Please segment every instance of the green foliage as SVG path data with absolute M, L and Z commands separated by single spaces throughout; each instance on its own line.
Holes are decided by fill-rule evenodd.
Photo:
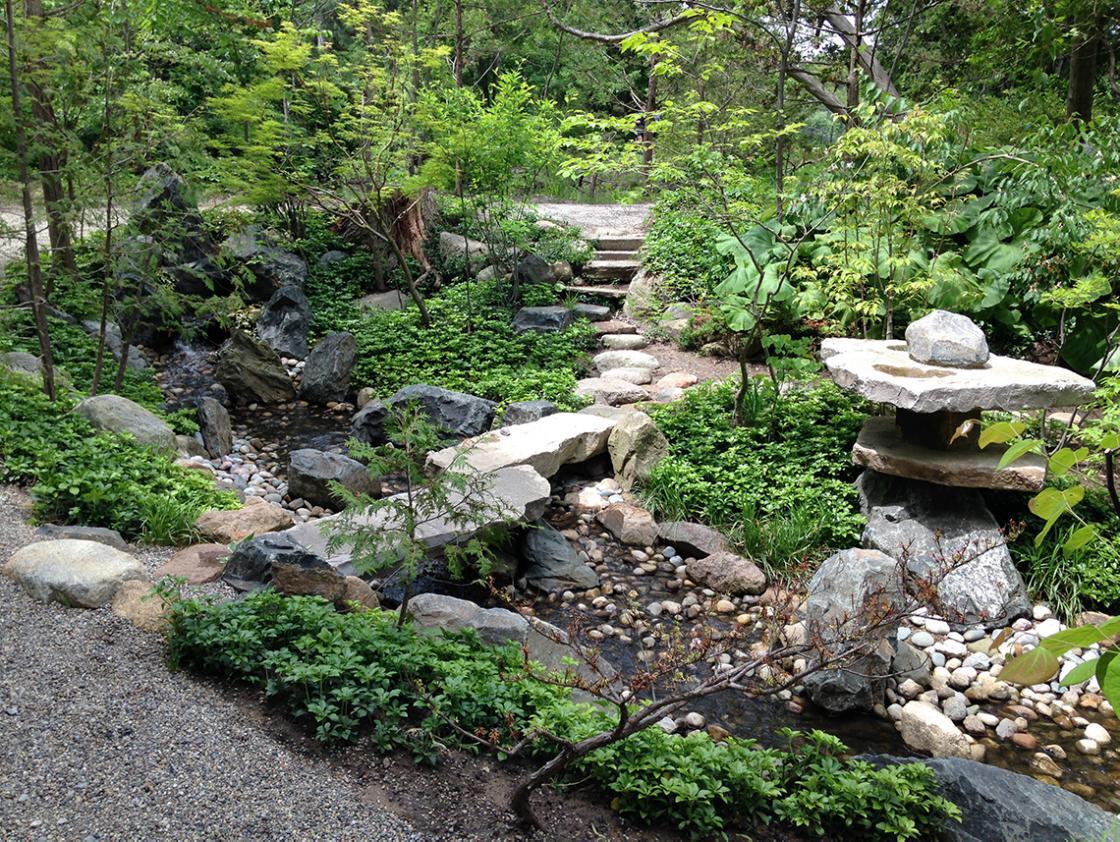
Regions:
M 423 328 L 415 308 L 361 315 L 352 306 L 338 303 L 324 305 L 326 316 L 318 309 L 319 295 L 313 290 L 318 330 L 348 330 L 355 335 L 359 350 L 354 379 L 373 388 L 378 397 L 387 397 L 409 384 L 423 383 L 478 395 L 503 404 L 519 400 L 548 399 L 567 409 L 577 409 L 585 403 L 574 395 L 577 373 L 583 371 L 588 350 L 594 345 L 594 330 L 584 319 L 560 334 L 515 333 L 511 326 L 513 311 L 496 281 L 451 286 L 428 300 L 433 325 Z
M 779 570 L 835 548 L 855 544 L 863 526 L 851 480 L 850 450 L 864 417 L 858 402 L 831 384 L 799 388 L 776 402 L 774 383 L 767 378 L 754 380 L 748 423 L 734 424 L 733 413 L 738 383 L 734 380 L 690 389 L 681 401 L 651 411 L 669 442 L 670 454 L 655 467 L 646 489 L 650 504 L 668 517 L 697 519 L 738 536 L 749 554 Z
M 26 378 L 4 375 L 0 377 L 0 481 L 30 484 L 37 518 L 46 521 L 102 526 L 118 529 L 125 537 L 141 537 L 153 543 L 184 543 L 192 539 L 194 522 L 205 509 L 237 507 L 237 500 L 230 492 L 219 492 L 209 477 L 174 465 L 171 455 L 136 444 L 131 438 L 95 431 L 86 420 L 70 411 L 74 401 L 64 396 L 52 404 L 35 384 Z
M 342 614 L 321 598 L 284 596 L 266 590 L 224 603 L 172 599 L 168 633 L 170 664 L 249 683 L 308 723 L 319 740 L 334 742 L 368 738 L 377 750 L 409 749 L 418 761 L 435 762 L 438 748 L 450 744 L 477 751 L 477 742 L 462 739 L 462 730 L 478 735 L 500 749 L 535 731 L 534 754 L 551 755 L 557 748 L 540 730 L 572 742 L 613 727 L 613 717 L 593 705 L 572 701 L 570 691 L 526 677 L 518 646 L 485 647 L 471 631 L 455 635 L 430 635 L 393 623 L 393 615 L 377 611 Z M 704 732 L 675 737 L 653 726 L 582 757 L 570 772 L 573 779 L 590 780 L 614 796 L 617 809 L 646 823 L 673 826 L 695 838 L 724 837 L 727 830 L 777 822 L 830 838 L 856 833 L 862 838 L 899 840 L 931 838 L 945 820 L 960 817 L 956 807 L 937 796 L 933 772 L 919 764 L 879 770 L 843 757 L 844 747 L 837 739 L 815 732 L 801 737 L 789 731 L 790 751 L 760 749 L 752 741 L 732 739 L 718 745 Z
M 668 300 L 700 301 L 709 296 L 733 269 L 733 258 L 716 250 L 716 242 L 723 232 L 717 220 L 711 219 L 694 206 L 690 195 L 680 191 L 661 191 L 653 211 L 652 221 L 644 243 L 643 266 L 659 277 L 659 287 Z

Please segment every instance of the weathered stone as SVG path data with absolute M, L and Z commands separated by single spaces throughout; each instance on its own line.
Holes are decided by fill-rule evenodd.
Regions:
M 656 389 L 668 389 L 673 388 L 682 389 L 686 389 L 697 384 L 698 380 L 697 375 L 686 372 L 674 372 L 665 375 L 659 379 L 655 385 Z
M 731 548 L 725 537 L 718 531 L 705 525 L 684 521 L 668 521 L 659 524 L 658 533 L 660 541 L 677 549 L 681 555 L 706 556 L 724 552 L 730 552 Z
M 527 332 L 546 333 L 555 333 L 563 331 L 572 325 L 575 319 L 575 313 L 565 306 L 539 306 L 537 307 L 521 307 L 513 318 L 513 329 L 518 334 Z
M 523 574 L 532 586 L 547 592 L 569 590 L 585 590 L 599 586 L 599 577 L 581 559 L 564 536 L 544 521 L 538 521 L 527 529 L 521 541 L 520 550 L 525 563 Z
M 620 420 L 629 414 L 642 411 L 632 406 L 610 406 L 606 404 L 593 404 L 579 410 L 577 414 L 586 415 L 590 415 L 608 420 L 614 422 Z
M 195 525 L 201 538 L 217 543 L 230 544 L 240 541 L 250 535 L 259 535 L 285 529 L 291 526 L 293 522 L 291 515 L 278 505 L 254 498 L 247 498 L 244 508 L 233 510 L 211 510 L 203 513 L 196 521 Z M 256 499 L 255 503 L 249 501 Z
M 221 579 L 239 591 L 258 590 L 272 583 L 274 569 L 285 565 L 294 569 L 312 569 L 325 564 L 321 558 L 301 545 L 286 533 L 268 533 L 255 535 L 247 540 L 242 540 L 233 551 L 225 565 Z M 339 575 L 332 568 L 331 573 Z
M 300 287 L 286 286 L 275 291 L 262 308 L 256 323 L 257 334 L 279 355 L 303 359 L 308 355 L 308 333 L 310 328 L 311 310 L 309 301 Z
M 463 438 L 477 435 L 490 429 L 493 421 L 496 406 L 494 402 L 471 395 L 422 384 L 406 386 L 386 401 L 371 401 L 353 417 L 351 431 L 352 436 L 367 444 L 384 444 L 387 440 L 386 423 L 395 409 L 413 403 L 417 404 L 439 430 L 454 437 Z
M 557 406 L 550 401 L 544 400 L 513 402 L 507 406 L 500 420 L 501 427 L 505 427 L 537 421 L 545 417 L 556 414 L 559 410 Z
M 803 614 L 809 626 L 827 641 L 856 638 L 873 619 L 890 616 L 905 603 L 897 560 L 877 550 L 849 549 L 833 555 L 822 564 L 809 582 Z
M 343 606 L 350 607 L 355 603 L 363 610 L 374 610 L 380 608 L 380 602 L 377 594 L 367 582 L 356 576 L 350 575 L 345 577 L 345 591 L 340 601 Z
M 216 459 L 226 455 L 232 450 L 232 429 L 229 413 L 221 403 L 212 397 L 201 397 L 197 405 L 197 418 L 203 445 L 207 455 Z
M 911 748 L 938 757 L 952 757 L 969 758 L 971 754 L 968 742 L 965 737 L 957 728 L 951 719 L 935 706 L 927 702 L 916 700 L 904 704 L 900 722 L 903 741 Z
M 905 559 L 909 574 L 935 584 L 947 620 L 963 625 L 982 623 L 991 626 L 1030 613 L 1031 607 L 1022 578 L 1012 562 L 1000 529 L 977 492 L 888 477 L 868 470 L 857 480 L 863 512 L 868 520 L 862 543 L 898 559 Z
M 302 373 L 299 394 L 302 399 L 321 405 L 346 400 L 350 392 L 350 381 L 357 354 L 356 340 L 350 332 L 333 332 L 324 336 L 308 356 Z
M 20 376 L 37 381 L 42 379 L 42 367 L 40 358 L 32 354 L 24 352 L 7 352 L 0 355 L 0 367 Z
M 650 513 L 644 509 L 633 504 L 624 502 L 612 504 L 598 513 L 596 518 L 615 538 L 627 545 L 643 547 L 652 545 L 657 537 L 657 525 Z
M 421 628 L 439 631 L 456 632 L 469 628 L 475 630 L 483 642 L 493 645 L 503 645 L 511 641 L 523 643 L 529 634 L 529 623 L 525 618 L 514 612 L 500 608 L 483 609 L 475 603 L 463 599 L 425 592 L 414 597 L 409 602 L 408 610 L 415 625 Z
M 296 396 L 292 382 L 275 351 L 262 341 L 236 329 L 219 351 L 215 375 L 233 401 L 244 403 L 278 403 L 292 400 Z
M 651 383 L 653 378 L 651 369 L 646 368 L 618 368 L 610 370 L 609 377 L 600 379 L 607 379 L 613 381 L 619 380 L 638 385 L 647 385 Z
M 855 712 L 868 712 L 883 701 L 887 676 L 890 670 L 890 644 L 883 639 L 870 653 L 842 666 L 826 668 L 811 673 L 804 678 L 804 685 L 808 696 L 816 706 L 832 714 L 845 714 Z
M 653 469 L 669 452 L 668 441 L 651 418 L 644 413 L 632 413 L 619 421 L 610 433 L 608 440 L 608 450 L 616 477 L 624 490 L 628 490 L 647 481 Z
M 650 344 L 649 340 L 645 337 L 637 334 L 607 334 L 600 337 L 601 342 L 604 348 L 611 350 L 640 350 L 646 347 Z
M 350 255 L 343 251 L 331 249 L 325 252 L 316 260 L 316 264 L 321 267 L 326 267 L 349 259 Z
M 484 243 L 450 232 L 440 232 L 438 236 L 439 248 L 443 259 L 461 266 L 465 260 L 469 263 L 469 267 L 472 271 L 476 271 L 485 265 L 488 259 L 488 249 Z
M 166 450 L 174 450 L 176 446 L 175 433 L 164 421 L 139 404 L 118 395 L 104 394 L 85 398 L 75 406 L 73 411 L 87 419 L 97 429 L 115 433 L 132 435 L 139 444 L 151 446 Z
M 546 478 L 555 475 L 562 465 L 583 461 L 606 452 L 609 434 L 616 424 L 605 419 L 576 413 L 557 413 L 529 423 L 502 428 L 456 446 L 429 454 L 428 466 L 440 470 L 447 469 L 461 454 L 465 454 L 465 462 L 475 470 L 486 472 L 514 465 L 529 465 Z
M 911 323 L 905 331 L 908 352 L 911 358 L 918 362 L 936 365 L 964 368 L 982 367 L 988 360 L 990 355 L 986 338 L 978 325 L 966 316 L 942 310 L 935 310 Z
M 167 614 L 168 606 L 148 581 L 137 579 L 124 581 L 117 589 L 110 603 L 110 610 L 116 615 L 123 618 L 141 630 L 154 633 L 162 632 L 167 627 Z
M 277 553 L 272 559 L 270 584 L 280 592 L 291 595 L 318 596 L 332 602 L 342 603 L 349 589 L 345 576 L 337 571 L 323 559 L 308 553 Z
M 609 319 L 611 314 L 611 309 L 607 306 L 584 303 L 577 303 L 573 309 L 577 316 L 581 316 L 593 322 L 600 322 Z
M 517 264 L 514 270 L 514 276 L 518 283 L 531 285 L 536 284 L 548 284 L 556 282 L 556 274 L 551 264 L 536 254 L 529 254 L 521 259 Z
M 586 378 L 577 382 L 576 395 L 592 399 L 595 403 L 613 406 L 619 406 L 647 400 L 649 396 L 647 391 L 642 387 L 624 380 L 611 377 L 608 372 L 608 376 L 597 378 Z
M 897 641 L 891 667 L 891 672 L 899 682 L 911 680 L 924 687 L 930 686 L 930 675 L 932 667 L 932 663 L 928 655 L 908 641 Z
M 937 776 L 939 793 L 957 805 L 963 814 L 960 822 L 946 822 L 941 837 L 948 842 L 1069 842 L 1073 840 L 1106 840 L 1113 842 L 1117 837 L 1117 818 L 1069 791 L 996 766 L 954 757 L 920 761 L 932 769 Z M 860 758 L 878 766 L 918 762 L 912 759 L 887 756 L 865 756 Z
M 1065 369 L 994 355 L 983 369 L 958 369 L 921 364 L 911 359 L 904 343 L 894 340 L 827 339 L 822 342 L 820 355 L 829 373 L 838 386 L 855 392 L 874 403 L 884 403 L 917 412 L 957 411 L 966 412 L 976 409 L 1022 410 L 1055 406 L 1077 406 L 1089 400 L 1095 388 L 1094 382 Z
M 22 587 L 33 598 L 41 602 L 58 602 L 66 606 L 96 608 L 108 603 L 122 583 L 129 580 L 146 578 L 143 565 L 130 555 L 98 542 L 73 539 L 59 539 L 31 543 L 17 550 L 0 570 Z
M 105 327 L 105 346 L 115 360 L 119 362 L 124 353 L 124 343 L 120 329 L 114 322 L 107 321 Z M 130 346 L 126 362 L 126 368 L 134 370 L 142 370 L 150 368 L 150 364 L 143 352 L 133 345 Z M 98 337 L 101 332 L 100 320 L 83 320 L 80 325 L 87 333 L 94 337 Z
M 758 595 L 766 590 L 766 578 L 764 573 L 752 562 L 731 552 L 721 551 L 689 562 L 687 566 L 689 579 L 707 586 L 720 593 Z
M 1029 453 L 1000 470 L 997 466 L 1007 448 L 1001 445 L 992 445 L 983 450 L 968 448 L 944 450 L 927 447 L 906 441 L 892 418 L 876 417 L 866 420 L 853 448 L 852 459 L 854 463 L 881 473 L 953 487 L 984 488 L 1020 491 L 1034 491 L 1042 489 L 1048 464 L 1043 457 Z
M 109 528 L 77 525 L 67 525 L 45 524 L 38 527 L 34 532 L 36 539 L 47 540 L 72 539 L 86 541 L 94 541 L 124 552 L 128 551 L 128 546 L 118 531 Z
M 287 286 L 302 288 L 305 284 L 308 272 L 306 262 L 300 257 L 269 242 L 269 234 L 254 226 L 249 226 L 242 231 L 229 236 L 221 245 L 222 258 L 231 266 L 248 268 L 253 278 L 246 291 L 252 299 L 262 301 L 267 300 L 274 292 Z
M 380 483 L 370 475 L 365 465 L 344 455 L 307 448 L 301 448 L 290 452 L 288 474 L 289 492 L 292 498 L 302 498 L 311 504 L 333 509 L 338 507 L 340 502 L 330 485 L 336 481 L 352 493 L 380 497 Z
M 354 300 L 354 306 L 360 311 L 398 311 L 403 309 L 410 303 L 410 299 L 399 290 L 390 290 L 385 292 L 368 294 L 360 298 Z
M 193 545 L 180 550 L 166 562 L 153 571 L 153 578 L 157 581 L 165 577 L 184 578 L 187 584 L 196 585 L 212 582 L 221 577 L 224 567 L 224 561 L 231 554 L 227 545 L 211 543 Z
M 656 358 L 645 352 L 633 350 L 609 350 L 600 353 L 593 358 L 593 364 L 601 373 L 605 374 L 615 368 L 647 368 L 653 370 L 658 368 L 660 364 Z
M 627 316 L 638 319 L 646 319 L 655 317 L 659 314 L 661 307 L 661 299 L 659 294 L 657 277 L 647 272 L 643 269 L 639 270 L 630 283 L 624 303 L 623 310 Z

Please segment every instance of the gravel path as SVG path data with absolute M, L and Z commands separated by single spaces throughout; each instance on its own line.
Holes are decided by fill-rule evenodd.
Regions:
M 540 217 L 577 226 L 589 237 L 610 234 L 632 234 L 643 229 L 653 204 L 600 204 L 549 202 L 538 202 L 535 207 Z
M 139 631 L 107 610 L 68 609 L 34 602 L 9 580 L 0 576 L 0 840 L 290 840 L 413 840 L 423 838 L 394 815 L 361 801 L 361 786 L 341 769 L 289 748 L 248 717 L 233 695 L 165 669 L 160 637 Z M 0 563 L 32 537 L 25 520 L 26 495 L 15 489 L 0 486 Z M 167 550 L 139 551 L 145 564 L 155 565 L 167 556 Z

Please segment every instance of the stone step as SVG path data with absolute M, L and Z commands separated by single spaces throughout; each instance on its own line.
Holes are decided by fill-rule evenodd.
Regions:
M 601 335 L 613 334 L 618 335 L 630 335 L 637 334 L 638 330 L 636 326 L 626 322 L 615 320 L 608 320 L 593 324 L 596 332 Z
M 594 242 L 596 250 L 603 250 L 635 251 L 641 248 L 644 243 L 644 236 L 626 235 L 605 235 L 597 238 Z
M 629 284 L 599 285 L 575 285 L 564 285 L 564 291 L 582 295 L 599 297 L 612 298 L 621 300 L 625 299 L 629 291 Z
M 605 334 L 600 337 L 600 341 L 604 348 L 612 350 L 642 350 L 650 344 L 649 340 L 645 337 L 632 333 L 620 334 Z
M 598 250 L 594 259 L 597 261 L 638 261 L 638 251 L 616 250 Z
M 584 278 L 598 280 L 615 280 L 628 282 L 633 279 L 640 267 L 639 261 L 634 260 L 593 260 L 584 266 L 582 274 Z

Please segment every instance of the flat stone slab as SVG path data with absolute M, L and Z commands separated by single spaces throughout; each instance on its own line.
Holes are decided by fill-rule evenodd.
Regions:
M 481 501 L 486 510 L 477 523 L 453 524 L 443 520 L 433 520 L 420 523 L 417 528 L 418 538 L 430 549 L 437 549 L 460 540 L 466 540 L 487 527 L 506 521 L 529 521 L 539 519 L 551 494 L 550 482 L 528 465 L 518 465 L 491 472 L 485 499 Z M 331 552 L 326 549 L 332 527 L 344 517 L 341 513 L 323 519 L 298 525 L 281 533 L 292 538 L 309 551 L 319 556 L 337 569 L 351 562 L 351 552 L 348 546 Z M 391 510 L 383 510 L 369 517 L 355 517 L 352 522 L 354 526 L 390 529 L 398 528 L 393 519 Z
M 822 342 L 820 356 L 833 380 L 841 387 L 855 392 L 868 400 L 918 412 L 956 411 L 965 412 L 976 409 L 1026 410 L 1059 406 L 1076 406 L 1089 400 L 1096 386 L 1092 381 L 1066 369 L 993 355 L 983 367 L 965 369 L 919 363 L 910 358 L 905 342 L 894 340 L 827 339 Z
M 970 447 L 957 450 L 942 450 L 929 448 L 904 440 L 893 418 L 875 417 L 866 421 L 853 448 L 852 463 L 889 475 L 919 480 L 952 487 L 982 488 L 1031 492 L 1042 489 L 1048 463 L 1038 454 L 1028 454 L 1001 470 L 996 469 L 1006 447 L 994 445 L 982 450 Z
M 462 454 L 464 463 L 481 472 L 488 472 L 519 465 L 528 465 L 543 477 L 553 477 L 563 465 L 583 461 L 606 452 L 608 438 L 615 425 L 615 421 L 593 415 L 576 413 L 557 413 L 534 421 L 489 432 L 455 446 L 429 454 L 427 462 L 430 469 L 445 470 Z
M 614 369 L 607 372 L 605 376 L 597 378 L 588 378 L 578 381 L 575 392 L 578 396 L 590 398 L 597 404 L 613 406 L 620 406 L 644 401 L 649 398 L 649 393 L 644 388 L 627 380 L 620 379 L 613 376 L 614 372 L 621 369 Z

